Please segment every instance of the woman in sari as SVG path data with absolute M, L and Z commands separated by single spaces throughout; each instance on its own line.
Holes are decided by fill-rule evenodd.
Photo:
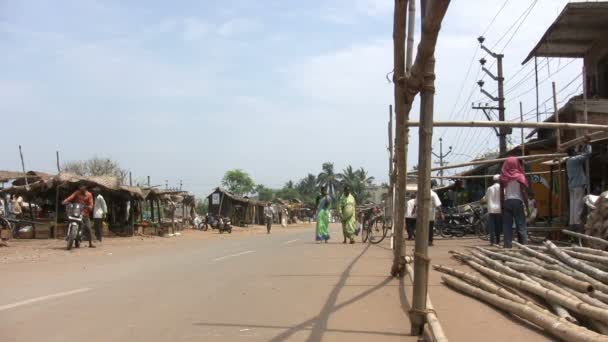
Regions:
M 323 241 L 326 243 L 330 239 L 329 230 L 329 209 L 331 200 L 326 191 L 325 187 L 321 187 L 321 196 L 317 200 L 317 211 L 316 234 L 316 241 L 319 242 Z
M 356 202 L 354 198 L 350 192 L 350 186 L 345 186 L 342 196 L 340 197 L 339 210 L 339 214 L 341 219 L 344 239 L 342 243 L 346 244 L 348 238 L 351 244 L 355 243 L 356 226 L 356 222 L 355 213 Z
M 500 194 L 502 211 L 502 215 L 504 239 L 504 248 L 512 248 L 513 233 L 512 228 L 514 221 L 518 231 L 518 239 L 521 244 L 527 244 L 527 227 L 526 216 L 529 211 L 527 191 L 528 182 L 520 161 L 515 157 L 509 157 L 504 163 L 501 171 L 500 180 L 501 189 Z

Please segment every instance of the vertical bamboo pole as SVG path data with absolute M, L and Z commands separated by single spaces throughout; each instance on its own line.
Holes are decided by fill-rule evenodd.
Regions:
M 424 78 L 421 91 L 420 114 L 421 123 L 419 129 L 418 183 L 417 190 L 418 207 L 416 225 L 416 238 L 414 264 L 414 280 L 412 308 L 410 312 L 411 330 L 411 335 L 421 335 L 426 320 L 428 275 L 429 262 L 428 253 L 428 247 L 431 200 L 431 155 L 433 127 L 435 63 L 434 53 L 429 59 L 424 69 Z M 427 0 L 421 0 L 421 23 L 424 28 L 427 7 Z
M 587 95 L 588 95 L 586 70 L 585 63 L 583 63 L 583 119 L 585 124 L 589 123 L 588 122 L 588 110 Z M 586 161 L 586 166 L 587 188 L 587 193 L 591 193 L 590 182 L 590 162 L 588 158 Z M 586 128 L 583 132 L 584 134 L 588 134 L 588 130 Z
M 389 115 L 388 132 L 389 168 L 389 190 L 387 200 L 390 201 L 390 211 L 392 234 L 390 242 L 391 246 L 389 247 L 394 248 L 394 225 L 395 219 L 394 215 L 395 213 L 394 190 L 394 186 L 393 153 L 393 110 L 392 105 L 389 105 Z
M 564 193 L 563 184 L 562 179 L 563 181 L 563 176 L 561 172 L 562 164 L 560 159 L 558 170 L 558 181 L 559 201 L 558 203 L 559 221 L 561 225 L 561 219 L 563 212 Z M 557 103 L 556 88 L 556 83 L 552 81 L 552 87 L 553 101 L 555 121 L 557 123 L 559 123 L 559 111 Z M 561 130 L 557 128 L 556 133 L 556 145 L 558 150 L 561 143 Z
M 55 221 L 53 235 L 52 237 L 54 238 L 58 228 L 59 203 L 59 183 L 57 179 L 55 186 L 56 193 L 55 200 Z M 58 178 L 61 172 L 60 167 L 59 151 L 56 151 L 56 159 L 57 173 Z
M 556 83 L 552 82 L 553 102 L 554 108 L 555 122 L 559 124 L 559 110 L 557 106 L 556 87 Z M 559 147 L 561 143 L 561 131 L 559 128 L 556 131 L 557 145 L 557 147 Z
M 406 122 L 409 111 L 406 99 L 405 66 L 406 15 L 408 0 L 395 0 L 394 22 L 393 33 L 394 57 L 394 72 L 393 76 L 396 123 L 396 144 L 395 148 L 396 158 L 396 173 L 397 179 L 396 183 L 395 220 L 395 243 L 393 253 L 393 263 L 391 270 L 391 275 L 402 277 L 405 271 L 405 261 L 401 257 L 404 249 L 403 242 L 405 219 L 405 202 L 406 180 L 407 175 L 406 166 L 406 152 L 405 148 L 407 144 Z
M 415 30 L 416 14 L 416 0 L 411 0 L 408 5 L 407 32 L 407 38 L 406 61 L 406 72 L 409 73 L 412 66 L 413 60 L 413 51 Z
M 525 146 L 524 133 L 524 129 L 522 126 L 521 131 L 521 140 L 522 152 L 522 156 L 525 156 Z M 520 104 L 520 120 L 522 123 L 523 125 L 523 105 L 521 101 L 520 100 L 519 106 Z

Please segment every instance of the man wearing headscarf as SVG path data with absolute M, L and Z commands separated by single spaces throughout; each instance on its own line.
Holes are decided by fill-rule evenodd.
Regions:
M 527 227 L 526 216 L 529 211 L 527 191 L 528 181 L 519 160 L 515 157 L 509 157 L 504 163 L 501 171 L 500 180 L 501 189 L 500 193 L 501 199 L 502 217 L 504 237 L 504 248 L 512 248 L 513 232 L 512 227 L 514 221 L 518 230 L 518 241 L 522 244 L 527 244 Z M 524 212 L 524 205 L 526 209 Z

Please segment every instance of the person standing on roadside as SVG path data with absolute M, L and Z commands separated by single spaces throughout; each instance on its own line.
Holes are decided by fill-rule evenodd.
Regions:
M 96 194 L 93 213 L 94 227 L 95 232 L 98 242 L 102 243 L 102 228 L 103 220 L 107 214 L 108 210 L 107 211 L 107 206 L 104 197 L 101 195 L 99 187 L 92 190 Z
M 266 207 L 264 208 L 264 212 L 267 230 L 267 234 L 270 234 L 271 229 L 273 221 L 275 214 L 274 210 L 271 205 L 271 202 L 268 202 Z
M 431 183 L 431 195 L 430 193 L 431 201 L 429 221 L 429 227 L 428 246 L 434 246 L 433 238 L 434 234 L 433 233 L 435 220 L 438 215 L 442 221 L 444 220 L 444 216 L 441 210 L 442 203 L 437 193 L 432 189 L 437 186 L 437 183 L 434 179 Z
M 490 244 L 500 244 L 500 237 L 502 233 L 502 229 L 501 200 L 501 196 L 500 175 L 493 175 L 494 184 L 488 188 L 484 197 L 487 204 L 488 214 L 488 218 L 487 225 L 490 236 Z
M 569 194 L 569 224 L 572 230 L 577 231 L 582 231 L 582 223 L 581 218 L 584 207 L 584 198 L 587 186 L 587 180 L 585 166 L 586 161 L 592 156 L 592 148 L 590 144 L 589 145 L 590 139 L 587 135 L 586 140 L 586 145 L 583 146 L 580 153 L 577 153 L 574 148 L 568 149 L 568 155 L 570 156 L 566 162 Z
M 90 215 L 94 205 L 93 201 L 93 197 L 91 193 L 87 189 L 86 185 L 80 185 L 78 189 L 62 202 L 64 206 L 70 203 L 81 204 L 83 208 L 82 222 L 86 232 L 88 232 L 89 248 L 96 248 L 92 241 L 93 234 L 91 228 L 90 219 Z
M 317 208 L 316 217 L 317 215 L 316 229 L 316 233 L 315 240 L 318 242 L 324 241 L 326 243 L 330 239 L 329 228 L 329 212 L 331 201 L 331 197 L 327 193 L 326 187 L 322 185 L 321 190 L 321 195 L 316 199 Z
M 406 208 L 406 228 L 408 236 L 407 240 L 412 240 L 415 236 L 416 220 L 417 202 L 415 193 L 412 193 L 409 200 L 407 201 Z
M 340 198 L 339 205 L 339 215 L 341 220 L 344 240 L 343 241 L 344 245 L 349 239 L 351 244 L 355 244 L 356 221 L 355 214 L 356 202 L 354 196 L 351 194 L 350 187 L 346 185 Z
M 529 211 L 529 203 L 527 193 L 528 182 L 520 161 L 515 157 L 509 157 L 504 163 L 502 169 L 500 179 L 501 189 L 500 193 L 501 199 L 501 207 L 504 237 L 504 248 L 512 248 L 513 232 L 513 222 L 515 222 L 518 232 L 518 241 L 522 244 L 527 244 L 527 225 L 526 218 Z
M 10 207 L 11 214 L 14 219 L 18 219 L 21 218 L 23 211 L 22 204 L 23 206 L 23 198 L 20 196 L 16 195 L 12 195 L 11 201 L 10 204 L 11 209 Z

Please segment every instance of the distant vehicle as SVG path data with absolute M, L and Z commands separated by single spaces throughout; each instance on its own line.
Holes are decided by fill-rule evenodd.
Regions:
M 79 248 L 83 237 L 83 208 L 82 204 L 71 203 L 66 206 L 66 212 L 68 215 L 68 227 L 66 236 L 67 244 L 67 250 L 71 250 L 73 245 L 77 248 Z
M 202 230 L 207 230 L 209 226 L 213 229 L 217 229 L 218 230 L 220 234 L 224 232 L 232 233 L 232 228 L 231 219 L 227 217 L 223 217 L 218 215 L 217 216 L 213 215 L 210 215 L 207 217 L 206 228 Z

